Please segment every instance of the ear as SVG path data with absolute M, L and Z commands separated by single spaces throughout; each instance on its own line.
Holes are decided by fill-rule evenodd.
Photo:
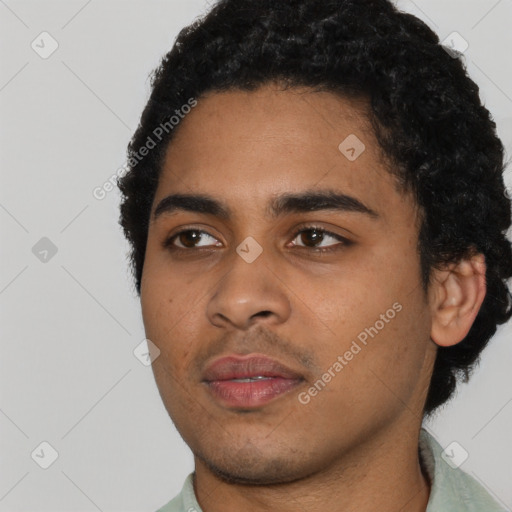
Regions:
M 463 340 L 471 328 L 483 302 L 486 294 L 486 266 L 483 254 L 476 254 L 455 264 L 451 264 L 444 270 L 434 270 L 434 276 L 429 293 L 429 300 L 432 320 L 431 333 L 431 339 L 439 346 L 452 346 Z

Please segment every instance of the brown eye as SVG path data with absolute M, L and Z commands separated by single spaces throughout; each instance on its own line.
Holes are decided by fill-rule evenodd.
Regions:
M 321 252 L 336 250 L 341 246 L 351 244 L 348 240 L 340 236 L 320 228 L 311 226 L 302 229 L 294 235 L 294 240 L 298 238 L 301 243 L 294 242 L 294 246 L 309 248 Z M 329 239 L 333 239 L 338 243 L 333 243 L 322 246 L 314 246 Z
M 196 242 L 201 239 L 202 234 L 197 231 L 187 231 L 182 233 L 177 236 L 177 240 L 181 243 L 181 245 L 188 248 L 191 247 L 195 246 Z
M 174 235 L 165 241 L 164 246 L 168 248 L 191 249 L 199 247 L 204 247 L 212 244 L 207 243 L 202 245 L 198 245 L 196 244 L 206 238 L 204 236 L 213 240 L 217 240 L 206 232 L 201 230 L 184 230 Z M 180 243 L 174 243 L 175 241 Z
M 318 230 L 314 229 L 309 229 L 301 232 L 299 236 L 302 243 L 307 246 L 316 244 L 324 240 L 324 233 Z

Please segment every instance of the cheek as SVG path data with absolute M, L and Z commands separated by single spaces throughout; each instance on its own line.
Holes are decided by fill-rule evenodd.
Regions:
M 428 313 L 425 306 L 416 254 L 409 245 L 408 257 L 401 251 L 387 248 L 367 258 L 356 258 L 340 273 L 325 278 L 318 286 L 305 283 L 302 290 L 315 290 L 304 298 L 303 302 L 310 305 L 310 309 L 301 307 L 303 314 L 309 314 L 312 320 L 309 331 L 316 337 L 315 349 L 319 362 L 326 371 L 334 364 L 339 356 L 345 356 L 344 369 L 348 367 L 355 372 L 353 376 L 362 384 L 369 378 L 375 380 L 367 368 L 372 368 L 390 381 L 411 379 L 421 368 L 429 330 Z M 409 366 L 401 368 L 404 360 L 411 361 Z
M 145 264 L 141 282 L 141 307 L 145 327 L 155 333 L 160 335 L 162 331 L 169 331 L 179 324 L 179 320 L 185 318 L 197 301 L 197 293 L 192 285 L 190 280 L 170 269 L 166 261 L 161 262 L 156 258 L 152 258 L 148 255 Z
M 205 325 L 201 320 L 200 312 L 205 310 L 204 289 L 197 290 L 183 286 L 183 282 L 176 282 L 177 279 L 167 279 L 159 276 L 158 280 L 146 278 L 144 289 L 141 286 L 141 305 L 144 327 L 146 335 L 160 350 L 160 356 L 156 362 L 165 366 L 165 370 L 177 378 L 183 380 L 181 376 L 186 375 L 194 361 L 194 356 L 199 344 L 204 338 L 199 330 Z M 166 379 L 165 373 L 159 378 Z
M 319 329 L 324 334 L 331 338 L 347 341 L 369 326 L 373 325 L 381 313 L 392 307 L 397 298 L 392 286 L 386 281 L 386 275 L 379 262 L 374 263 L 359 261 L 355 258 L 351 263 L 343 266 L 343 270 L 324 277 L 318 281 L 305 281 L 300 289 L 304 291 L 300 295 L 301 300 L 295 302 L 301 314 L 308 315 L 311 319 L 311 328 Z

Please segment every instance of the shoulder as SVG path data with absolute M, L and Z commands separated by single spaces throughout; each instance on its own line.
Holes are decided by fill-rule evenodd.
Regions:
M 437 441 L 426 429 L 422 428 L 420 432 L 419 450 L 422 463 L 431 480 L 431 492 L 426 512 L 441 512 L 445 510 L 465 512 L 507 512 L 489 493 L 477 480 L 453 464 L 449 464 L 450 454 L 446 453 L 443 459 L 443 449 Z
M 187 476 L 187 477 L 179 494 L 166 504 L 157 510 L 156 512 L 202 512 L 196 500 L 196 499 L 193 487 L 193 472 Z

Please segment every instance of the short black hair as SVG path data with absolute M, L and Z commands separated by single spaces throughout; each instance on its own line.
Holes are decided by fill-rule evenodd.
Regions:
M 512 315 L 512 297 L 506 281 L 512 274 L 512 247 L 505 235 L 511 223 L 511 203 L 506 194 L 503 178 L 505 167 L 503 146 L 497 135 L 495 122 L 480 100 L 478 87 L 467 75 L 463 59 L 442 45 L 437 35 L 424 23 L 413 15 L 399 11 L 389 0 L 219 0 L 208 13 L 180 32 L 172 48 L 163 58 L 151 78 L 151 94 L 128 148 L 128 172 L 117 181 L 122 197 L 120 223 L 132 249 L 130 257 L 136 289 L 139 296 L 151 208 L 167 148 L 178 128 L 171 120 L 186 105 L 208 92 L 235 90 L 253 90 L 268 83 L 279 83 L 285 88 L 301 87 L 331 92 L 347 98 L 366 97 L 369 107 L 367 114 L 382 150 L 392 164 L 389 169 L 403 189 L 412 193 L 422 214 L 418 248 L 424 290 L 428 289 L 433 270 L 478 252 L 485 255 L 487 295 L 468 335 L 455 346 L 438 348 L 424 412 L 427 416 L 452 396 L 458 377 L 467 381 L 485 347 L 499 324 L 506 322 Z M 155 132 L 159 135 L 157 145 L 141 159 L 139 150 L 155 139 Z

